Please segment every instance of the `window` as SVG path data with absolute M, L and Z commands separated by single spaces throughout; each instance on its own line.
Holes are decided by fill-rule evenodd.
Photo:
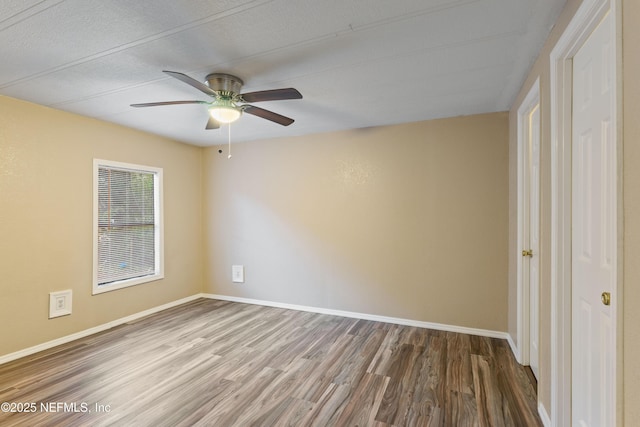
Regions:
M 156 280 L 163 278 L 162 189 L 162 169 L 95 159 L 94 164 L 94 269 L 93 294 L 105 292 Z

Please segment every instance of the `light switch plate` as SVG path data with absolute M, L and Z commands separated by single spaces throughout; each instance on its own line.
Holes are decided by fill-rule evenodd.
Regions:
M 242 265 L 232 265 L 232 281 L 236 283 L 244 283 L 244 266 Z
M 50 294 L 49 315 L 49 319 L 53 318 L 71 314 L 72 308 L 72 290 L 65 290 L 63 291 L 51 292 Z

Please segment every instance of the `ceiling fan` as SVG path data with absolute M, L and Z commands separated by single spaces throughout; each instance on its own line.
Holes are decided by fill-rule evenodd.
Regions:
M 290 118 L 262 108 L 251 105 L 246 103 L 280 100 L 301 99 L 302 95 L 295 88 L 285 88 L 252 92 L 241 94 L 240 91 L 244 82 L 236 76 L 220 73 L 213 73 L 206 76 L 207 85 L 182 73 L 164 70 L 164 73 L 185 83 L 214 98 L 210 101 L 191 100 L 187 101 L 170 101 L 135 104 L 131 104 L 132 107 L 146 107 L 185 104 L 200 104 L 207 105 L 210 115 L 205 129 L 216 129 L 220 127 L 220 123 L 230 123 L 238 119 L 243 112 L 266 119 L 284 126 L 291 125 L 295 121 Z

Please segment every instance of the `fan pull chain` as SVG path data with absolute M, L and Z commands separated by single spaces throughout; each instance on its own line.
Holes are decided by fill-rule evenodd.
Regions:
M 231 159 L 232 155 L 231 154 L 231 125 L 230 123 L 226 126 L 228 126 L 228 159 Z

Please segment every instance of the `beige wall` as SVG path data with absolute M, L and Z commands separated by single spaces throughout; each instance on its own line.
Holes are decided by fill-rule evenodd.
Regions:
M 640 28 L 640 2 L 636 0 L 622 0 L 623 20 L 623 117 L 624 159 L 623 163 L 624 225 L 624 263 L 623 284 L 624 290 L 623 317 L 624 327 L 623 331 L 624 343 L 624 418 L 626 426 L 637 426 L 640 419 L 640 262 L 638 254 L 640 254 L 640 121 L 638 116 L 640 112 Z
M 200 292 L 202 288 L 201 235 L 201 181 L 201 149 L 106 123 L 0 96 L 0 324 L 2 328 L 0 343 L 0 356 L 95 326 Z M 165 279 L 125 289 L 92 296 L 92 158 L 99 158 L 155 166 L 164 168 L 165 232 Z M 48 292 L 73 289 L 73 313 L 69 316 L 48 320 Z
M 205 260 L 205 292 L 502 331 L 507 331 L 507 113 L 498 113 L 400 125 L 234 145 L 232 160 L 217 152 L 219 147 L 206 149 L 204 159 L 205 180 L 204 189 L 206 227 Z M 231 264 L 244 264 L 247 282 L 235 285 L 230 281 Z
M 217 147 L 204 150 L 129 129 L 0 96 L 0 296 L 0 324 L 11 325 L 0 341 L 0 356 L 201 292 L 215 293 L 503 331 L 507 328 L 506 222 L 507 190 L 507 114 L 500 113 L 296 138 L 236 144 L 232 161 L 217 153 Z M 164 167 L 165 235 L 165 279 L 92 297 L 92 161 L 93 157 Z M 48 292 L 71 288 L 74 292 L 73 315 L 48 320 Z M 233 286 L 229 279 L 232 263 L 245 264 L 247 283 Z
M 640 365 L 640 303 L 640 264 L 634 255 L 640 251 L 640 165 L 640 121 L 636 118 L 640 108 L 640 55 L 638 49 L 640 42 L 640 3 L 636 0 L 621 0 L 622 11 L 623 69 L 623 130 L 622 135 L 624 156 L 623 169 L 624 236 L 623 273 L 622 277 L 624 294 L 622 332 L 623 364 L 621 377 L 623 381 L 624 397 L 617 402 L 624 403 L 623 418 L 620 425 L 636 426 L 640 417 Z M 551 221 L 550 112 L 549 54 L 581 3 L 581 0 L 568 0 L 565 7 L 510 111 L 509 178 L 509 333 L 516 337 L 516 258 L 520 249 L 516 247 L 517 197 L 516 180 L 517 110 L 536 78 L 540 77 L 541 93 L 542 140 L 541 189 L 541 266 L 540 363 L 539 398 L 549 414 L 551 406 L 550 383 L 550 336 L 551 332 L 550 291 L 550 227 Z

